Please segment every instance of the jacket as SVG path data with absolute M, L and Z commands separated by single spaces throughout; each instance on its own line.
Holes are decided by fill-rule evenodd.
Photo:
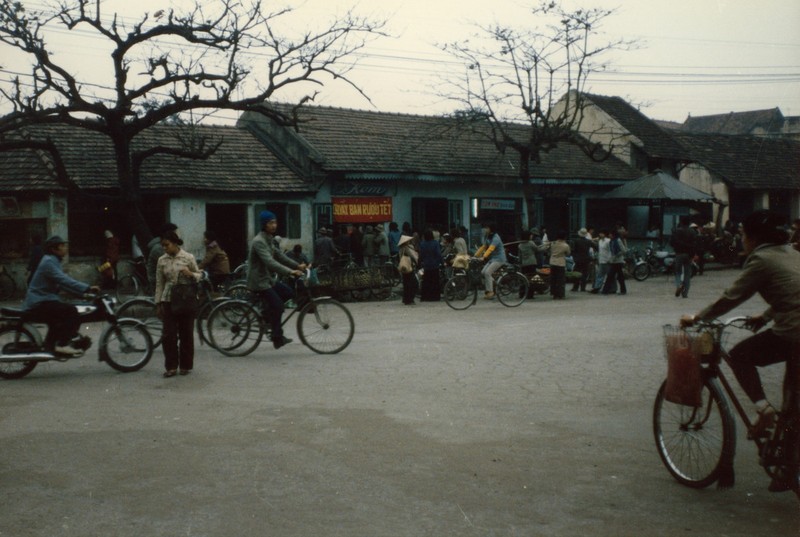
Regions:
M 280 276 L 287 276 L 300 265 L 282 252 L 275 242 L 274 237 L 262 231 L 254 237 L 251 242 L 248 257 L 248 268 L 247 285 L 249 289 L 256 291 L 269 289 L 276 284 Z
M 206 253 L 203 259 L 199 264 L 200 269 L 206 269 L 211 274 L 230 274 L 230 263 L 226 252 L 222 250 L 216 241 L 209 243 L 206 249 Z
M 154 299 L 156 303 L 169 302 L 171 298 L 172 287 L 178 283 L 187 283 L 187 278 L 180 273 L 183 267 L 186 267 L 193 273 L 195 282 L 200 280 L 202 273 L 199 269 L 193 255 L 185 250 L 181 249 L 173 256 L 165 253 L 158 260 L 156 271 L 156 283 Z
M 76 295 L 82 295 L 90 289 L 90 285 L 73 279 L 62 270 L 60 257 L 46 253 L 42 258 L 30 282 L 22 308 L 27 311 L 44 302 L 60 301 L 59 291 L 63 290 Z
M 691 229 L 684 227 L 677 227 L 674 231 L 669 243 L 673 248 L 676 254 L 682 254 L 693 255 L 696 253 L 697 245 L 697 235 Z

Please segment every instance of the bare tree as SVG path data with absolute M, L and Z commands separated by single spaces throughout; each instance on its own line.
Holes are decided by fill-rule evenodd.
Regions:
M 27 11 L 19 1 L 0 0 L 0 48 L 25 56 L 29 60 L 30 76 L 18 77 L 0 90 L 0 94 L 13 111 L 0 118 L 0 141 L 5 140 L 9 149 L 19 147 L 19 140 L 9 141 L 14 132 L 33 124 L 54 123 L 72 125 L 108 136 L 114 149 L 122 206 L 130 209 L 128 216 L 139 242 L 145 245 L 151 236 L 142 215 L 138 185 L 138 171 L 146 159 L 163 153 L 189 158 L 206 159 L 219 147 L 219 143 L 194 142 L 183 147 L 152 147 L 135 150 L 133 139 L 151 126 L 179 121 L 187 115 L 221 110 L 255 111 L 287 127 L 297 123 L 296 108 L 313 99 L 320 86 L 337 79 L 363 93 L 347 76 L 355 64 L 349 59 L 371 39 L 382 35 L 383 22 L 372 21 L 349 12 L 318 31 L 300 32 L 293 37 L 280 25 L 293 14 L 291 7 L 268 12 L 260 0 L 218 0 L 211 2 L 196 0 L 188 11 L 162 10 L 142 16 L 135 24 L 124 24 L 116 14 L 104 20 L 99 0 L 62 0 L 50 13 Z M 105 92 L 62 62 L 61 55 L 52 54 L 45 38 L 52 28 L 73 33 L 89 33 L 101 38 L 111 51 L 108 78 L 114 85 Z M 276 110 L 268 102 L 285 95 L 291 88 L 295 107 L 288 112 Z
M 471 40 L 443 45 L 443 49 L 464 63 L 465 69 L 463 76 L 452 79 L 443 96 L 458 103 L 457 118 L 476 132 L 483 133 L 502 153 L 510 149 L 519 154 L 519 171 L 529 219 L 534 216 L 535 185 L 531 182 L 531 164 L 540 164 L 542 155 L 552 150 L 562 143 L 575 144 L 596 161 L 610 157 L 610 150 L 577 133 L 584 111 L 583 95 L 589 74 L 607 68 L 601 59 L 608 51 L 630 47 L 634 42 L 623 40 L 604 41 L 595 46 L 602 21 L 613 14 L 614 10 L 596 9 L 565 10 L 558 2 L 548 0 L 531 9 L 534 19 L 542 21 L 542 28 L 517 29 L 496 25 L 479 27 L 479 31 Z

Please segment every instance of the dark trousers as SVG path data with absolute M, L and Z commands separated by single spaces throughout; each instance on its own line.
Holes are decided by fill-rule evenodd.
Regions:
M 261 303 L 261 311 L 264 318 L 269 320 L 271 329 L 271 338 L 277 338 L 283 337 L 282 321 L 282 317 L 285 307 L 284 303 L 294 297 L 294 292 L 291 287 L 281 282 L 277 282 L 272 288 L 258 291 L 257 295 Z
M 581 274 L 580 279 L 575 282 L 572 288 L 573 291 L 579 290 L 584 291 L 586 287 L 589 274 L 590 259 L 582 262 L 576 262 L 575 265 L 574 270 Z
M 796 381 L 800 364 L 800 342 L 779 337 L 770 329 L 745 339 L 731 349 L 728 362 L 742 388 L 751 400 L 755 402 L 766 398 L 765 394 L 757 368 L 781 362 L 787 362 L 787 371 L 785 377 L 784 391 L 790 387 L 792 377 Z
M 558 266 L 550 265 L 550 287 L 551 293 L 554 298 L 565 298 L 566 268 L 562 266 Z
M 58 301 L 49 301 L 40 303 L 26 313 L 26 317 L 37 322 L 45 322 L 48 326 L 48 330 L 44 342 L 44 348 L 51 351 L 55 345 L 61 346 L 67 345 L 72 337 L 76 335 L 80 326 L 80 319 L 77 309 L 74 305 L 68 304 Z
M 417 287 L 417 281 L 415 276 L 412 271 L 412 273 L 402 274 L 402 279 L 403 291 L 402 300 L 403 304 L 414 304 Z
M 619 285 L 620 294 L 626 294 L 626 286 L 623 271 L 623 263 L 613 263 L 609 265 L 609 271 L 606 276 L 605 283 L 602 290 L 602 294 L 613 294 L 614 282 L 616 281 Z
M 177 369 L 186 370 L 193 370 L 194 348 L 194 315 L 190 314 L 176 315 L 172 313 L 171 305 L 165 301 L 162 305 L 163 319 L 162 346 L 165 358 L 165 369 L 169 371 Z
M 441 298 L 441 281 L 440 274 L 438 269 L 434 269 L 430 270 L 425 270 L 421 284 L 420 295 L 421 301 L 439 301 Z

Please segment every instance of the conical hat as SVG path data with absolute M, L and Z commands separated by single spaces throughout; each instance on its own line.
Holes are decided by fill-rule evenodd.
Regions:
M 398 242 L 398 247 L 403 245 L 408 242 L 413 240 L 413 237 L 405 235 L 401 235 L 401 236 Z

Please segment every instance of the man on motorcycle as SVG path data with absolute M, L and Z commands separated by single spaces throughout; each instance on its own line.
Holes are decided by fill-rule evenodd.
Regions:
M 736 307 L 758 292 L 769 306 L 762 314 L 750 318 L 748 324 L 756 332 L 770 321 L 775 321 L 771 328 L 748 338 L 737 344 L 730 352 L 729 364 L 742 388 L 754 404 L 758 417 L 754 434 L 761 435 L 774 426 L 776 411 L 767 400 L 757 368 L 786 361 L 784 393 L 790 388 L 798 389 L 798 374 L 800 370 L 800 254 L 787 243 L 788 235 L 783 227 L 785 220 L 776 214 L 763 210 L 749 215 L 743 222 L 743 245 L 747 257 L 741 274 L 719 299 L 693 316 L 682 316 L 681 325 L 690 326 L 697 320 L 715 319 Z M 784 491 L 797 486 L 787 478 L 776 477 L 770 486 L 771 491 Z
M 74 305 L 65 303 L 60 300 L 59 291 L 63 290 L 76 295 L 82 295 L 88 292 L 99 293 L 100 288 L 76 280 L 65 274 L 60 264 L 67 253 L 67 241 L 58 236 L 52 236 L 44 242 L 45 253 L 30 282 L 23 305 L 27 317 L 47 323 L 48 329 L 44 344 L 45 351 L 69 357 L 81 355 L 83 350 L 76 348 L 71 344 L 80 326 L 78 310 Z

